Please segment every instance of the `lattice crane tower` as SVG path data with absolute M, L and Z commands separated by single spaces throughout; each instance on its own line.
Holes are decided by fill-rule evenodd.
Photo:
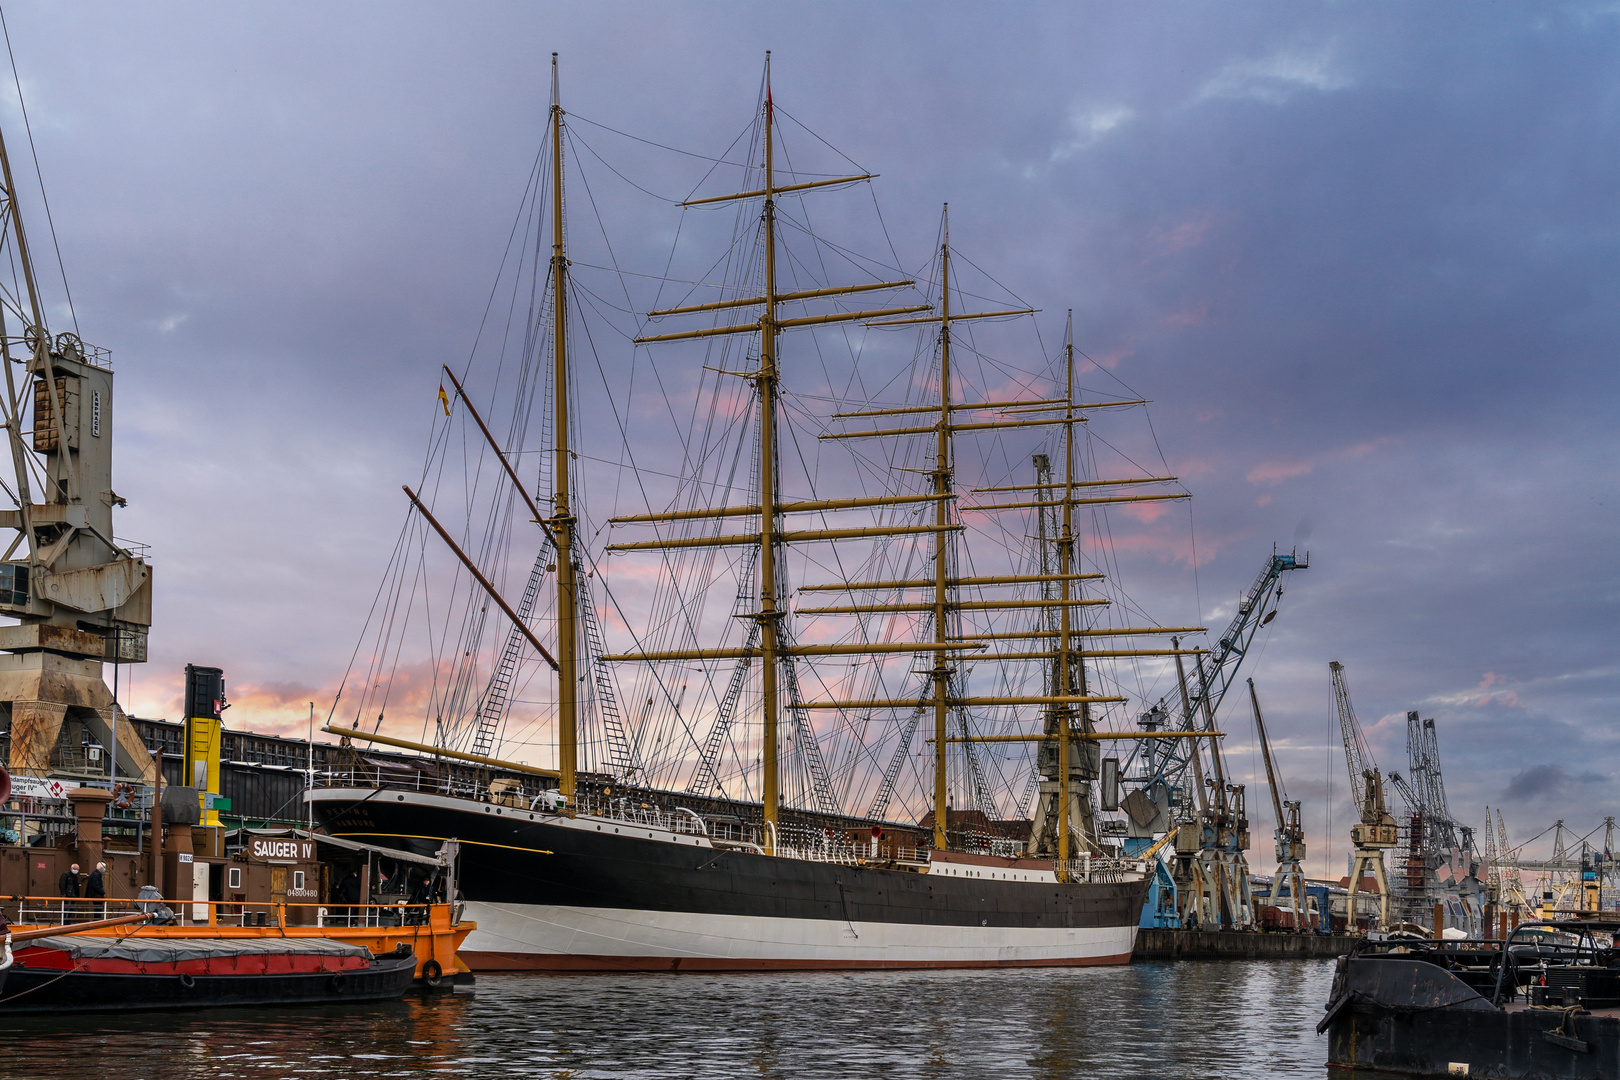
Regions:
M 1341 663 L 1332 660 L 1329 665 L 1351 784 L 1360 820 L 1352 826 L 1351 838 L 1355 853 L 1347 894 L 1347 917 L 1354 926 L 1356 900 L 1364 872 L 1370 871 L 1379 892 L 1380 926 L 1388 926 L 1390 891 L 1383 852 L 1398 845 L 1397 822 L 1387 810 L 1383 780 L 1366 742 L 1349 697 Z

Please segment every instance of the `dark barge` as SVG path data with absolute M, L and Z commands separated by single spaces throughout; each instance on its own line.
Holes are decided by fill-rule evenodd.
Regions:
M 249 940 L 212 939 L 176 940 L 129 938 L 118 940 L 67 935 L 39 938 L 17 948 L 0 996 L 0 1015 L 303 1004 L 399 999 L 412 982 L 417 962 L 408 947 L 378 958 L 361 946 L 323 939 Z
M 1615 948 L 1620 919 L 1528 922 L 1515 929 L 1506 942 L 1478 940 L 1438 941 L 1412 940 L 1365 941 L 1339 960 L 1326 1015 L 1317 1029 L 1329 1035 L 1329 1067 L 1420 1076 L 1464 1076 L 1503 1080 L 1601 1080 L 1620 1076 L 1620 949 Z

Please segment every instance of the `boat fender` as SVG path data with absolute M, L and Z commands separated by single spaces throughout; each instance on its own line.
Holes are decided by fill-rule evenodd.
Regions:
M 1316 1031 L 1318 1035 L 1324 1034 L 1344 1010 L 1351 1005 L 1354 995 L 1350 993 L 1345 993 L 1336 1000 L 1325 1006 L 1326 1014 L 1322 1020 L 1316 1025 Z
M 421 977 L 425 985 L 431 988 L 436 988 L 442 983 L 443 975 L 441 966 L 435 961 L 430 959 L 422 965 Z
M 402 941 L 397 944 L 394 951 L 394 955 L 401 958 L 413 955 L 413 950 L 410 943 Z
M 196 979 L 191 973 L 181 973 L 178 978 L 179 984 L 185 989 L 189 990 L 195 987 Z
M 338 972 L 329 977 L 329 987 L 335 992 L 342 992 L 346 982 L 346 977 L 344 973 Z

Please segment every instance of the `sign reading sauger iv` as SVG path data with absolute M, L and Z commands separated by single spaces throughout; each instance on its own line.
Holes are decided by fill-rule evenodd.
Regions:
M 314 861 L 314 841 L 306 841 L 255 837 L 250 840 L 248 851 L 250 858 L 267 860 Z

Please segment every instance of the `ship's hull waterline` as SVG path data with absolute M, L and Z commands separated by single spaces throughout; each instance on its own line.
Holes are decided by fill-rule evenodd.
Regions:
M 960 968 L 1121 964 L 1129 962 L 1147 881 L 1065 883 L 997 859 L 935 865 L 927 873 L 767 855 L 716 845 L 706 837 L 611 818 L 575 817 L 451 797 L 386 789 L 332 788 L 312 792 L 315 815 L 333 835 L 421 852 L 454 838 L 461 843 L 460 889 L 479 928 L 464 943 L 459 957 L 475 971 L 673 971 Z

